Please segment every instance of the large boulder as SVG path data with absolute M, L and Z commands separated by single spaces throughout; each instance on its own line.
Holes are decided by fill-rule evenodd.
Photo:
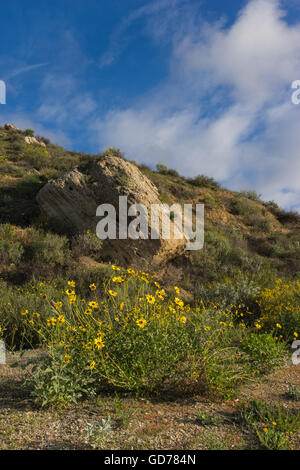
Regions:
M 88 230 L 96 231 L 96 226 L 100 218 L 95 216 L 98 205 L 108 203 L 114 206 L 118 215 L 119 201 L 119 196 L 127 196 L 128 206 L 139 202 L 149 209 L 152 204 L 160 204 L 158 189 L 135 165 L 119 157 L 113 156 L 106 156 L 97 161 L 89 164 L 84 168 L 77 167 L 66 172 L 56 179 L 51 180 L 38 192 L 37 199 L 42 212 L 49 218 L 70 232 L 76 233 Z M 111 259 L 124 261 L 132 264 L 138 260 L 159 262 L 179 248 L 184 246 L 184 240 L 163 240 L 159 237 L 155 240 L 106 240 L 103 244 L 102 257 L 107 257 Z M 149 233 L 152 228 L 149 223 Z

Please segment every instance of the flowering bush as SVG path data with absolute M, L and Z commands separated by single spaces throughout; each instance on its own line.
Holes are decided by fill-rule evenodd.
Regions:
M 289 341 L 291 341 L 298 338 L 300 327 L 300 280 L 288 283 L 284 283 L 282 280 L 278 279 L 275 284 L 274 288 L 269 289 L 269 288 L 263 290 L 257 297 L 257 302 L 260 308 L 261 313 L 260 322 L 264 330 L 275 332 L 278 338 L 284 338 Z
M 139 393 L 156 393 L 164 391 L 197 393 L 214 391 L 231 395 L 238 382 L 244 380 L 248 373 L 244 366 L 245 356 L 237 346 L 246 334 L 246 328 L 241 315 L 215 307 L 207 309 L 203 304 L 193 309 L 180 298 L 180 290 L 176 285 L 169 295 L 150 274 L 129 269 L 125 272 L 113 265 L 114 273 L 102 287 L 101 297 L 97 296 L 100 287 L 90 283 L 90 298 L 86 300 L 77 298 L 75 281 L 69 281 L 64 298 L 54 302 L 45 296 L 49 306 L 48 318 L 41 318 L 38 313 L 22 312 L 26 325 L 37 333 L 48 348 L 49 354 L 47 360 L 33 377 L 33 383 L 37 400 L 41 405 L 52 404 L 66 405 L 83 395 L 93 392 L 100 387 L 110 387 L 129 390 Z

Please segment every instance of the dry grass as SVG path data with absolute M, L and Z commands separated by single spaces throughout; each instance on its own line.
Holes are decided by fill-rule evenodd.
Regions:
M 10 365 L 1 365 L 0 370 L 0 450 L 27 449 L 89 449 L 90 445 L 86 440 L 86 429 L 89 423 L 111 416 L 113 423 L 112 432 L 102 440 L 98 447 L 104 449 L 122 449 L 127 450 L 150 449 L 175 450 L 204 449 L 255 449 L 259 447 L 256 437 L 247 431 L 238 419 L 238 406 L 243 400 L 256 399 L 264 399 L 270 403 L 279 400 L 282 407 L 294 409 L 300 405 L 289 398 L 288 391 L 290 385 L 300 387 L 300 366 L 288 366 L 266 377 L 263 381 L 241 389 L 238 393 L 238 398 L 234 400 L 221 403 L 214 403 L 202 397 L 183 398 L 170 401 L 136 399 L 129 396 L 118 396 L 102 395 L 63 411 L 40 410 L 35 407 L 30 397 L 30 391 L 22 386 L 26 372 L 20 367 L 11 368 Z M 201 411 L 219 418 L 220 424 L 216 426 L 202 426 L 198 424 L 198 417 Z M 8 364 L 18 361 L 21 366 L 24 361 L 19 354 L 9 355 Z M 293 447 L 300 450 L 300 434 L 293 435 Z M 40 353 L 28 351 L 23 358 L 33 357 L 38 360 Z

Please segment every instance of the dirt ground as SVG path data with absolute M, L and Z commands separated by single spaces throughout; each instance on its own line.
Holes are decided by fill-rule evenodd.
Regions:
M 63 411 L 41 410 L 34 405 L 29 389 L 22 386 L 26 372 L 20 367 L 23 361 L 18 354 L 8 356 L 8 365 L 0 365 L 0 449 L 90 449 L 94 446 L 99 449 L 135 449 L 185 450 L 198 449 L 260 449 L 256 435 L 245 426 L 239 418 L 239 410 L 242 403 L 251 399 L 266 400 L 269 404 L 278 402 L 284 407 L 300 413 L 300 401 L 292 400 L 288 394 L 290 385 L 300 389 L 300 366 L 288 365 L 257 382 L 242 388 L 237 392 L 237 396 L 234 400 L 222 402 L 214 402 L 202 397 L 184 398 L 171 401 L 138 399 L 127 396 L 101 395 Z M 111 431 L 95 443 L 87 439 L 87 428 L 92 424 L 110 416 L 112 420 Z M 200 425 L 198 421 L 199 414 L 204 412 L 215 419 L 215 423 L 210 425 Z M 293 435 L 291 445 L 295 449 L 300 450 L 300 433 Z M 13 368 L 9 366 L 17 360 L 20 366 Z M 36 353 L 27 352 L 25 358 Z

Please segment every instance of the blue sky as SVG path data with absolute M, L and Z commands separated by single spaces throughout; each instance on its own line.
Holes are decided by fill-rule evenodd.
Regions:
M 0 78 L 7 84 L 7 103 L 0 106 L 0 125 L 10 121 L 21 128 L 32 127 L 39 133 L 70 149 L 97 153 L 106 146 L 120 147 L 127 157 L 153 166 L 160 161 L 188 176 L 203 173 L 214 177 L 231 189 L 255 189 L 267 200 L 274 199 L 284 207 L 300 210 L 300 131 L 300 107 L 291 103 L 291 83 L 300 78 L 300 1 L 258 0 L 88 0 L 30 1 L 12 0 L 1 7 L 0 52 Z

